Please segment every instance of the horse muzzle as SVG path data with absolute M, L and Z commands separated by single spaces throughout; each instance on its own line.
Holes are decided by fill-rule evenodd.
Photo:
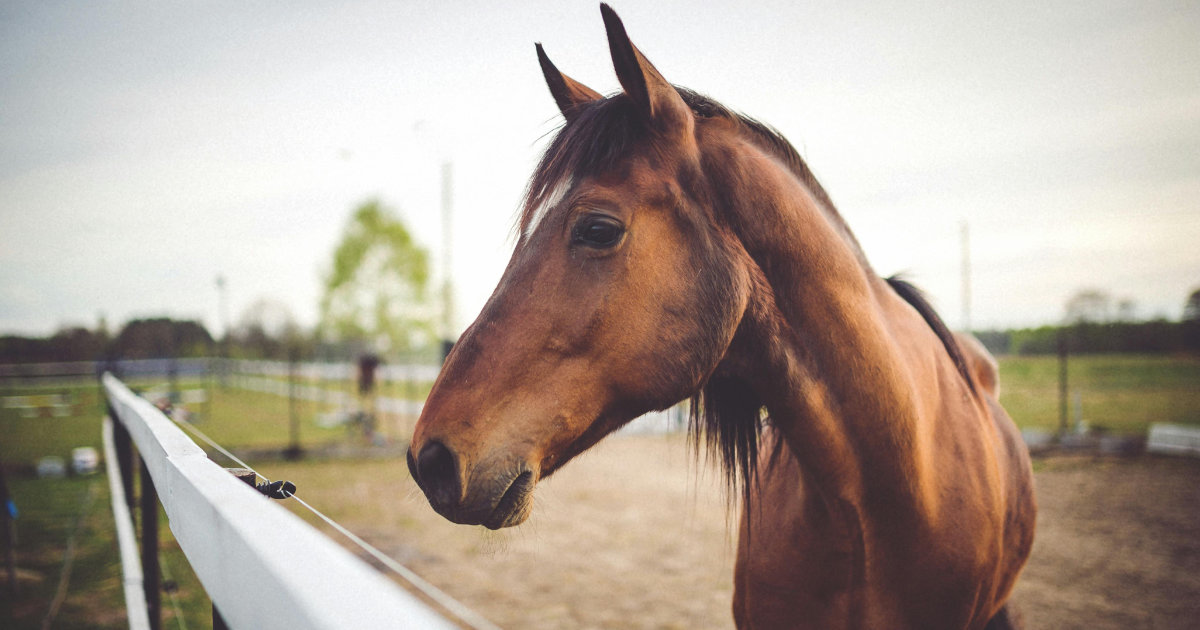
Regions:
M 436 512 L 452 522 L 469 525 L 482 525 L 492 530 L 518 525 L 526 519 L 531 511 L 533 490 L 537 480 L 536 472 L 523 465 L 476 466 L 473 471 L 463 475 L 455 453 L 439 441 L 433 440 L 424 445 L 415 458 L 411 448 L 407 453 L 407 461 L 410 473 Z M 462 483 L 465 476 L 469 483 Z

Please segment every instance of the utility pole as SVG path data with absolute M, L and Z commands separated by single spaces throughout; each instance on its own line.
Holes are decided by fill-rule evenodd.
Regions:
M 1068 375 L 1069 345 L 1068 326 L 1064 323 L 1059 329 L 1057 335 L 1057 348 L 1059 371 L 1059 439 L 1066 433 L 1068 425 L 1068 398 L 1069 392 Z
M 961 258 L 962 310 L 962 330 L 969 333 L 971 329 L 971 275 L 970 252 L 969 225 L 965 218 L 961 223 Z
M 226 287 L 226 280 L 223 274 L 217 274 L 216 279 L 216 285 L 218 292 L 218 314 L 222 330 L 221 338 L 218 343 L 218 379 L 222 388 L 227 387 L 229 329 L 228 306 Z
M 454 309 L 451 272 L 452 254 L 453 166 L 451 161 L 442 162 L 441 173 L 441 203 L 442 225 L 442 263 L 443 277 L 442 296 L 443 300 L 442 311 L 442 358 L 444 362 L 455 342 L 454 321 Z

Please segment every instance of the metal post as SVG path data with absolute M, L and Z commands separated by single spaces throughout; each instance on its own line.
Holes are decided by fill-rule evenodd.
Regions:
M 964 219 L 961 224 L 961 257 L 962 309 L 962 330 L 969 333 L 972 329 L 971 316 L 971 276 L 969 223 Z
M 218 343 L 219 368 L 218 373 L 218 378 L 220 386 L 223 390 L 229 387 L 229 319 L 225 277 L 219 273 L 216 278 L 216 285 L 218 292 L 218 305 L 219 315 L 222 331 L 221 337 Z
M 158 557 L 158 500 L 153 481 L 144 461 L 140 461 L 140 506 L 142 529 L 142 548 L 143 582 L 149 620 L 152 630 L 161 630 L 161 574 Z
M 414 362 L 412 359 L 406 369 L 405 391 L 404 395 L 405 409 L 409 409 L 412 402 L 418 400 L 417 385 L 417 377 L 418 371 Z M 406 413 L 405 417 L 404 438 L 411 440 L 417 419 L 412 413 Z
M 300 434 L 297 383 L 298 353 L 293 341 L 289 341 L 288 356 L 288 401 L 289 423 L 289 445 L 284 452 L 285 458 L 292 460 L 299 459 L 304 454 L 300 442 Z
M 1063 435 L 1067 431 L 1068 425 L 1068 339 L 1065 327 L 1059 327 L 1057 339 L 1057 344 L 1059 367 L 1059 395 L 1060 409 L 1059 436 Z

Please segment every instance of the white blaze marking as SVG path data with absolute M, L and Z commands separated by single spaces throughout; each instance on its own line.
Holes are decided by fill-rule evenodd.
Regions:
M 540 205 L 535 209 L 523 235 L 525 239 L 529 238 L 550 211 L 561 202 L 567 193 L 572 188 L 573 182 L 573 178 L 569 177 L 557 184 L 552 188 L 550 194 L 545 197 Z

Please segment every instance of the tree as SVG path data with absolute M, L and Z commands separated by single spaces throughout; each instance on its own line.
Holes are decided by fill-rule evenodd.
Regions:
M 1111 298 L 1106 292 L 1096 289 L 1086 289 L 1077 292 L 1066 302 L 1065 319 L 1066 324 L 1091 323 L 1105 323 L 1109 321 L 1111 316 Z
M 1117 303 L 1115 321 L 1121 323 L 1130 323 L 1138 320 L 1137 313 L 1137 306 L 1136 301 L 1131 298 L 1122 298 Z
M 345 228 L 341 240 L 334 252 L 331 266 L 323 279 L 324 290 L 320 305 L 320 334 L 326 341 L 340 341 L 357 346 L 356 350 L 382 353 L 403 351 L 428 345 L 435 340 L 435 308 L 428 293 L 429 273 L 429 254 L 416 243 L 401 219 L 391 210 L 376 200 L 370 200 L 357 207 Z
M 155 318 L 129 321 L 113 341 L 110 351 L 113 358 L 135 359 L 189 357 L 201 357 L 210 354 L 214 343 L 212 337 L 204 327 L 197 322 L 188 320 L 173 320 L 169 318 Z
M 1186 301 L 1182 317 L 1183 321 L 1189 321 L 1200 322 L 1200 288 L 1196 288 L 1191 293 Z
M 264 298 L 259 298 L 243 311 L 232 333 L 237 355 L 258 358 L 286 359 L 302 350 L 304 336 L 289 308 L 281 302 Z

